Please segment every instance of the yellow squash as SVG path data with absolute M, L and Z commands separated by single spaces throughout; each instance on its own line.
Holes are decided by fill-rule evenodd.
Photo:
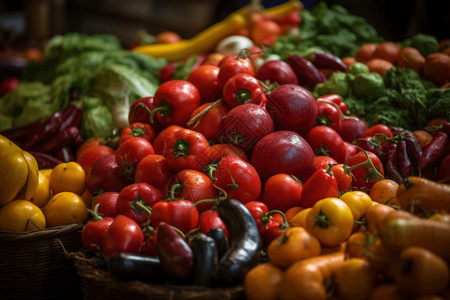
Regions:
M 24 151 L 10 140 L 0 134 L 0 206 L 4 205 L 14 199 L 29 200 L 34 196 L 39 180 L 38 165 L 34 157 L 26 151 Z
M 254 7 L 249 5 L 231 14 L 224 20 L 206 29 L 194 37 L 188 40 L 183 40 L 174 44 L 155 44 L 140 46 L 132 49 L 135 52 L 148 55 L 157 58 L 165 58 L 171 62 L 184 60 L 192 55 L 206 53 L 213 51 L 217 43 L 226 37 L 236 33 L 240 29 L 245 28 L 248 24 L 248 18 L 251 12 L 254 11 Z M 264 10 L 264 14 L 275 16 L 281 16 L 291 11 L 300 11 L 303 7 L 300 1 L 296 0 L 290 0 L 280 5 Z

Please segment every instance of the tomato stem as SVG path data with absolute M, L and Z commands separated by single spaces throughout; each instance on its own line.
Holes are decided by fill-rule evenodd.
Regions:
M 352 166 L 348 166 L 346 161 L 345 165 L 344 163 L 344 167 L 345 173 L 354 175 L 351 172 L 356 169 L 362 167 L 369 165 L 370 165 L 374 175 L 375 175 L 375 179 L 376 178 L 384 179 L 384 177 L 378 170 L 374 165 L 369 156 L 367 152 L 367 151 L 364 150 L 360 148 L 367 158 L 367 160 L 358 164 Z
M 239 89 L 236 94 L 236 99 L 237 103 L 242 104 L 244 104 L 251 100 L 251 92 L 247 89 Z
M 172 108 L 166 101 L 162 101 L 159 106 L 150 111 L 150 123 L 153 124 L 154 122 L 154 117 L 155 113 L 159 112 L 160 115 L 166 117 L 170 117 L 172 114 L 173 109 Z
M 151 116 L 151 112 L 152 112 L 150 108 L 144 103 L 141 102 L 137 104 L 136 105 L 133 110 L 133 117 L 135 113 L 135 112 L 137 109 L 137 108 L 141 107 L 145 109 L 149 114 L 150 118 L 149 119 L 150 123 L 153 123 Z
M 104 218 L 98 213 L 98 209 L 100 205 L 100 203 L 97 203 L 94 207 L 94 209 L 92 210 L 88 208 L 89 209 L 87 209 L 89 213 L 93 216 L 93 221 L 103 220 L 102 219 Z
M 330 218 L 322 211 L 320 211 L 316 218 L 314 225 L 315 226 L 317 226 L 321 228 L 328 228 L 330 224 Z
M 216 106 L 222 103 L 223 103 L 223 99 L 221 98 L 212 103 L 200 112 L 191 118 L 186 124 L 187 126 L 191 126 L 192 125 L 192 128 L 196 128 L 199 124 L 200 123 L 200 119 L 205 115 L 212 109 Z M 195 121 L 195 124 L 193 126 L 192 124 L 194 123 Z
M 182 139 L 178 139 L 175 143 L 173 148 L 173 152 L 175 155 L 175 157 L 177 157 L 181 156 L 186 157 L 188 154 L 190 149 L 190 145 L 186 140 Z

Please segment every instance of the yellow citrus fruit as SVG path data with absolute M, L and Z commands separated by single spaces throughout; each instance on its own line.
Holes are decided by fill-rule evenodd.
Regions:
M 86 184 L 86 174 L 84 170 L 81 165 L 74 161 L 66 163 L 61 163 L 55 166 L 52 171 L 49 178 L 51 190 L 55 194 L 62 192 L 72 192 L 76 194 L 81 195 L 84 193 Z
M 39 180 L 38 185 L 36 191 L 34 195 L 30 201 L 31 202 L 39 207 L 43 207 L 48 202 L 51 197 L 51 191 L 49 177 L 48 177 L 43 173 L 39 169 L 38 174 L 39 172 Z
M 47 227 L 54 227 L 63 225 L 76 224 L 82 223 L 86 222 L 88 218 L 88 214 L 87 207 L 82 198 L 78 195 L 72 192 L 61 192 L 52 196 L 52 197 L 45 207 L 44 212 L 47 224 Z
M 31 231 L 40 229 L 44 229 L 46 226 L 46 221 L 43 213 L 39 207 L 29 201 L 23 200 L 14 200 L 4 205 L 0 210 L 0 230 L 7 231 L 21 232 L 26 231 Z

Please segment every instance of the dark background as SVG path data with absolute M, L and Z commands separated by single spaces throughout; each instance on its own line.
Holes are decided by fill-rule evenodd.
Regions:
M 34 46 L 43 47 L 48 39 L 57 34 L 68 32 L 84 32 L 89 34 L 108 33 L 118 36 L 122 43 L 126 47 L 132 44 L 139 31 L 144 30 L 151 34 L 156 34 L 162 31 L 169 30 L 177 32 L 184 38 L 190 38 L 202 30 L 226 17 L 230 13 L 250 2 L 241 0 L 90 0 L 0 0 L 0 49 L 10 45 L 19 47 Z M 353 14 L 363 17 L 376 28 L 377 32 L 387 40 L 400 41 L 417 33 L 424 33 L 436 36 L 439 40 L 450 38 L 450 0 L 324 0 L 328 5 L 339 4 L 346 8 Z M 286 1 L 263 0 L 262 4 L 266 7 L 270 7 Z M 311 9 L 319 0 L 304 0 L 303 4 L 306 9 Z

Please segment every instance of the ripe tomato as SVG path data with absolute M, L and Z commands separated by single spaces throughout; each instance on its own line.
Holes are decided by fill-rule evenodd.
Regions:
M 143 158 L 137 165 L 134 180 L 135 183 L 145 182 L 146 183 L 156 187 L 162 191 L 166 189 L 170 179 L 175 175 L 170 169 L 166 159 L 163 155 L 154 154 L 150 154 Z
M 103 250 L 105 255 L 109 257 L 115 254 L 120 252 L 139 253 L 142 247 L 144 239 L 144 235 L 142 230 L 140 226 L 132 219 L 126 216 L 122 215 L 118 215 L 111 224 L 106 231 L 103 242 Z
M 174 184 L 171 188 L 176 193 L 170 198 L 181 198 L 192 201 L 195 203 L 201 200 L 208 199 L 214 199 L 217 193 L 212 180 L 208 176 L 201 172 L 196 170 L 188 169 L 184 169 L 177 173 L 174 178 Z M 199 212 L 200 213 L 211 208 L 212 204 L 203 203 L 196 206 Z
M 95 162 L 96 161 L 103 156 L 110 154 L 114 154 L 115 150 L 112 148 L 108 146 L 104 145 L 93 145 L 86 148 L 77 156 L 76 161 L 77 163 L 81 165 L 85 172 L 87 174 L 92 166 Z
M 5 231 L 12 231 L 17 232 L 30 231 L 42 229 L 46 228 L 46 220 L 40 208 L 34 204 L 29 201 L 23 200 L 14 200 L 9 202 L 0 208 L 0 230 Z
M 296 177 L 286 174 L 277 174 L 270 177 L 266 182 L 264 186 L 264 191 L 262 196 L 262 200 L 267 206 L 269 210 L 280 210 L 284 212 L 290 208 L 295 206 L 299 206 L 301 201 L 301 197 L 303 188 L 302 184 Z
M 322 246 L 327 246 L 331 247 L 340 245 L 343 242 L 350 236 L 353 226 L 353 217 L 352 212 L 348 205 L 343 201 L 337 198 L 326 198 L 316 202 L 306 217 L 306 229 L 318 238 Z
M 219 143 L 211 146 L 209 150 L 209 159 L 211 162 L 218 161 L 222 158 L 229 155 L 234 156 L 236 156 L 242 159 L 247 162 L 248 162 L 248 158 L 244 150 L 237 146 L 232 144 L 224 143 Z
M 84 223 L 88 220 L 88 213 L 86 205 L 83 200 L 79 195 L 72 192 L 61 192 L 54 195 L 46 205 L 44 209 L 44 212 L 47 223 L 47 227 L 54 227 L 64 225 Z
M 254 76 L 255 72 L 250 59 L 248 58 L 236 58 L 236 54 L 231 54 L 226 56 L 220 61 L 219 65 L 220 71 L 219 69 L 218 80 L 219 85 L 223 90 L 223 88 L 228 80 L 235 75 L 241 73 L 250 74 L 248 75 Z
M 72 192 L 78 195 L 82 195 L 85 189 L 86 185 L 86 174 L 84 170 L 81 165 L 76 162 L 70 162 L 66 163 L 61 163 L 55 166 L 52 171 L 49 178 L 49 183 L 51 189 L 54 195 L 61 192 Z
M 135 221 L 140 225 L 147 221 L 151 212 L 150 208 L 154 206 L 159 201 L 163 200 L 163 196 L 162 192 L 158 189 L 146 183 L 134 183 L 124 188 L 120 191 L 117 199 L 116 206 L 117 214 L 124 215 L 128 216 Z
M 154 150 L 152 145 L 147 139 L 140 137 L 133 137 L 119 145 L 115 153 L 115 160 L 119 167 L 130 179 L 134 178 L 135 173 L 137 165 L 142 159 L 148 155 L 154 154 Z
M 179 199 L 181 200 L 161 201 L 155 204 L 152 208 L 151 225 L 156 228 L 160 222 L 164 222 L 175 227 L 180 230 L 184 233 L 186 233 L 195 228 L 197 228 L 199 216 L 197 208 L 194 206 L 194 201 Z
M 314 163 L 315 169 L 327 169 L 331 163 L 332 166 L 333 165 L 338 164 L 336 160 L 333 158 L 329 156 L 321 155 L 317 155 L 319 156 L 315 156 Z
M 360 151 L 355 155 L 349 158 L 344 165 L 345 172 L 353 175 L 353 180 L 352 185 L 355 187 L 360 188 L 362 187 L 370 189 L 376 182 L 384 178 L 384 171 L 382 163 L 377 155 L 369 151 Z
M 155 106 L 150 115 L 152 123 L 155 116 L 159 123 L 166 127 L 172 125 L 185 126 L 194 110 L 201 104 L 200 94 L 196 86 L 190 82 L 185 80 L 170 80 L 160 85 L 156 91 L 154 97 L 154 104 Z
M 395 200 L 396 200 L 397 196 L 397 192 L 399 185 L 398 183 L 393 180 L 389 179 L 382 179 L 374 184 L 370 190 L 370 194 L 369 195 L 372 200 L 378 203 L 392 205 Z
M 199 107 L 193 111 L 190 120 L 187 124 L 187 127 L 192 130 L 199 132 L 207 139 L 218 139 L 219 136 L 224 127 L 224 118 L 228 112 L 228 109 L 222 101 L 218 102 L 208 102 L 203 104 Z
M 244 287 L 245 295 L 246 299 L 251 300 L 268 300 L 277 299 L 278 289 L 283 275 L 283 271 L 269 262 L 259 264 L 250 270 L 246 275 L 244 281 Z
M 176 125 L 172 125 L 167 127 L 162 130 L 157 134 L 153 143 L 155 154 L 158 154 L 163 155 L 164 142 L 168 136 L 172 135 L 172 133 L 178 130 L 183 128 L 183 127 Z
M 304 228 L 300 227 L 291 227 L 285 232 L 286 233 L 270 243 L 267 249 L 267 253 L 269 260 L 275 265 L 283 269 L 287 268 L 297 261 L 314 256 L 318 256 L 321 252 L 321 245 L 316 237 Z
M 331 171 L 334 175 L 336 179 L 338 187 L 339 190 L 343 192 L 349 189 L 353 180 L 352 176 L 344 171 L 344 164 L 337 164 L 331 167 Z
M 82 241 L 85 247 L 89 250 L 93 252 L 97 252 L 102 251 L 103 241 L 107 230 L 114 220 L 114 218 L 108 217 L 99 219 L 95 219 L 87 223 L 84 227 L 82 231 Z
M 228 231 L 225 225 L 219 215 L 218 212 L 210 209 L 202 212 L 199 216 L 199 232 L 206 234 L 213 228 L 220 228 L 225 234 L 228 240 L 229 236 Z
M 218 76 L 220 68 L 216 66 L 212 65 L 203 65 L 192 71 L 188 76 L 187 80 L 196 86 L 199 91 L 202 103 L 214 101 L 220 98 L 222 94 L 222 90 L 219 85 L 218 80 Z
M 120 144 L 133 137 L 141 137 L 146 139 L 151 143 L 153 143 L 155 136 L 155 132 L 152 126 L 149 124 L 139 122 L 135 122 L 133 123 L 132 123 L 124 129 L 123 128 L 119 142 L 119 144 Z
M 105 218 L 109 217 L 113 218 L 117 216 L 117 212 L 116 205 L 119 194 L 118 192 L 104 192 L 95 198 L 92 204 L 91 210 L 93 210 L 94 211 L 96 206 L 99 205 L 97 209 L 97 213 Z
M 229 198 L 234 198 L 244 203 L 257 200 L 261 193 L 261 181 L 255 168 L 250 163 L 246 162 L 239 158 L 234 156 L 224 156 L 217 165 L 213 166 L 215 169 L 211 177 L 216 185 L 224 190 Z
M 182 40 L 181 36 L 177 33 L 173 31 L 163 31 L 159 33 L 158 33 L 155 38 L 155 43 L 162 44 L 172 44 L 180 42 Z
M 91 137 L 84 141 L 78 148 L 75 154 L 75 158 L 78 158 L 81 153 L 88 148 L 92 147 L 93 146 L 100 146 L 104 140 L 104 138 L 100 137 Z

